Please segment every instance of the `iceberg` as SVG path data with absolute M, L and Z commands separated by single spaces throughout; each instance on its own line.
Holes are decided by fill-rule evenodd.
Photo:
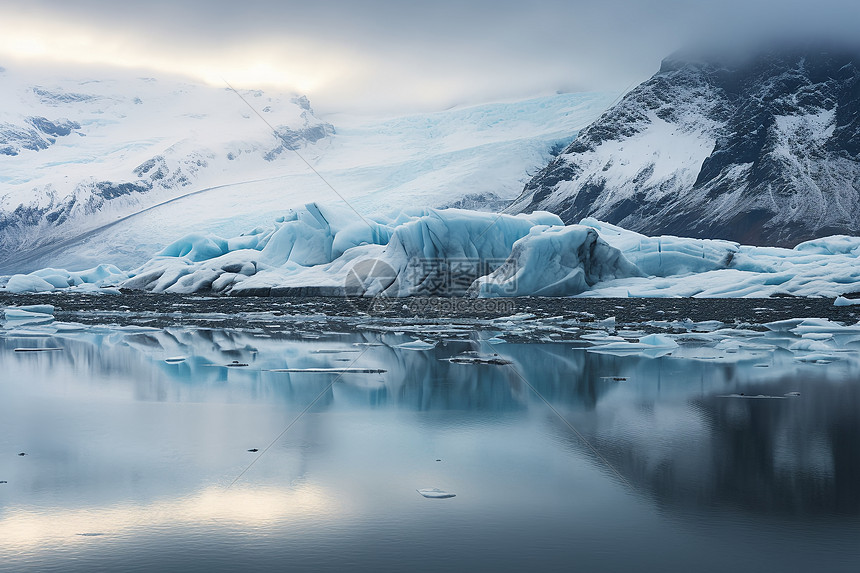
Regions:
M 114 286 L 127 280 L 130 275 L 113 265 L 103 264 L 83 271 L 73 272 L 62 269 L 45 268 L 25 275 L 17 274 L 10 277 L 5 287 L 5 291 L 18 294 L 27 293 L 50 292 L 58 290 L 73 290 L 93 292 L 105 287 Z
M 567 296 L 582 293 L 603 280 L 630 277 L 644 276 L 643 272 L 630 262 L 620 251 L 603 240 L 595 229 L 580 225 L 558 227 L 541 225 L 531 228 L 528 235 L 515 242 L 509 257 L 504 265 L 488 275 L 477 279 L 468 292 L 477 296 Z
M 515 296 L 650 297 L 765 297 L 784 295 L 833 298 L 837 307 L 852 302 L 845 296 L 860 292 L 860 237 L 834 236 L 805 242 L 792 249 L 741 245 L 728 241 L 665 236 L 650 237 L 590 218 L 565 226 L 557 215 L 545 212 L 511 215 L 452 209 L 411 209 L 384 216 L 360 217 L 350 209 L 310 203 L 278 217 L 270 227 L 258 227 L 234 237 L 222 237 L 212 233 L 191 233 L 173 242 L 139 267 L 127 271 L 112 265 L 100 265 L 82 272 L 50 268 L 10 277 L 0 292 L 23 293 L 63 291 L 82 292 L 118 292 L 118 288 L 175 293 L 203 292 L 236 296 L 271 295 L 317 295 L 379 297 L 440 296 L 502 297 Z
M 603 240 L 617 249 L 646 276 L 665 277 L 718 270 L 728 268 L 740 247 L 737 243 L 722 240 L 696 239 L 670 236 L 650 237 L 590 218 L 585 218 L 579 224 L 595 229 Z

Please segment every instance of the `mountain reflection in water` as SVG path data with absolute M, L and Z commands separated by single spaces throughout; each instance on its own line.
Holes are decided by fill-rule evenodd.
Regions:
M 3 451 L 30 450 L 18 465 L 4 459 L 0 471 L 0 529 L 31 520 L 35 531 L 54 520 L 67 525 L 66 534 L 85 521 L 67 516 L 102 512 L 104 527 L 117 531 L 138 512 L 165 516 L 174 511 L 193 512 L 211 532 L 230 524 L 229 510 L 208 498 L 248 468 L 236 487 L 244 496 L 255 490 L 275 503 L 238 498 L 256 527 L 281 527 L 301 521 L 349 524 L 380 511 L 338 492 L 370 492 L 390 514 L 404 511 L 400 526 L 420 537 L 430 534 L 408 517 L 415 488 L 446 485 L 441 472 L 450 458 L 459 462 L 457 507 L 471 507 L 468 519 L 494 511 L 500 523 L 532 518 L 525 506 L 503 496 L 485 500 L 478 492 L 496 487 L 487 479 L 502 472 L 514 472 L 505 483 L 545 508 L 546 527 L 560 528 L 566 496 L 565 485 L 585 470 L 602 485 L 605 518 L 623 516 L 633 503 L 619 492 L 633 495 L 658 520 L 667 518 L 682 529 L 722 530 L 741 520 L 747 533 L 770 523 L 787 544 L 802 545 L 796 527 L 841 531 L 849 538 L 860 529 L 860 370 L 851 359 L 827 365 L 797 363 L 789 352 L 777 351 L 733 362 L 595 354 L 560 343 L 487 345 L 479 337 L 443 340 L 432 350 L 414 351 L 396 347 L 412 338 L 394 334 L 327 334 L 318 339 L 225 330 L 178 328 L 143 330 L 104 327 L 61 335 L 0 338 L 0 423 Z M 446 359 L 469 350 L 511 359 L 511 365 L 457 364 Z M 250 469 L 251 447 L 262 450 L 317 397 L 313 408 Z M 353 367 L 382 371 L 374 373 L 275 372 L 271 370 Z M 30 558 L 42 551 L 19 535 L 7 549 Z M 402 494 L 379 482 L 381 469 L 404 480 Z M 20 346 L 61 347 L 62 352 L 13 353 Z M 558 565 L 568 550 L 555 544 L 544 555 Z M 601 459 L 556 416 L 556 411 L 600 453 Z M 41 547 L 64 541 L 33 532 Z M 836 539 L 840 559 L 858 555 L 849 551 Z M 275 510 L 279 505 L 306 508 L 301 512 Z M 187 519 L 154 525 L 188 526 Z M 643 548 L 658 565 L 664 557 Z M 530 487 L 528 479 L 547 487 Z

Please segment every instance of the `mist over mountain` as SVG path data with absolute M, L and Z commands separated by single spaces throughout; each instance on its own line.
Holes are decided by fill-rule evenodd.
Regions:
M 760 52 L 753 56 L 737 53 L 730 57 L 678 54 L 663 60 L 660 70 L 579 134 L 578 138 L 527 184 L 509 211 L 549 210 L 558 214 L 569 224 L 590 216 L 651 235 L 666 234 L 703 238 L 722 238 L 755 245 L 793 246 L 805 240 L 836 234 L 860 234 L 860 50 L 796 47 Z

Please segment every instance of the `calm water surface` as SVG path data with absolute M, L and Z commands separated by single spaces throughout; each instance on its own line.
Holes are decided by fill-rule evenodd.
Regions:
M 659 358 L 593 354 L 565 342 L 489 345 L 471 340 L 449 340 L 425 352 L 396 348 L 410 336 L 330 333 L 311 339 L 222 330 L 90 328 L 61 335 L 9 334 L 0 339 L 0 481 L 0 556 L 0 569 L 12 571 L 171 570 L 249 570 L 260 569 L 386 571 L 490 570 L 501 571 L 860 571 L 860 367 L 850 359 L 823 365 L 799 363 L 785 350 L 721 361 L 693 347 Z M 457 364 L 444 360 L 467 350 L 495 351 L 511 365 Z M 270 370 L 347 367 L 386 370 L 380 373 L 283 373 Z M 415 489 L 436 487 L 457 495 L 449 499 L 424 499 Z M 62 348 L 45 352 L 14 352 L 19 347 Z M 177 356 L 187 359 L 172 365 L 163 359 Z

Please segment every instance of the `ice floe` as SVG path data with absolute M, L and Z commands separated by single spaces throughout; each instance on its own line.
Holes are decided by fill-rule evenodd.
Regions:
M 627 341 L 627 340 L 607 342 L 593 348 L 587 348 L 589 352 L 618 355 L 637 355 L 645 357 L 660 357 L 668 354 L 679 348 L 679 344 L 670 336 L 662 334 L 652 334 L 643 337 L 635 341 Z
M 269 369 L 265 371 L 277 373 L 308 373 L 331 374 L 364 373 L 373 374 L 385 373 L 388 370 L 377 368 L 347 367 L 342 368 L 333 367 L 331 368 L 291 368 Z
M 414 341 L 397 345 L 398 348 L 410 350 L 428 350 L 432 349 L 436 347 L 436 342 L 428 342 L 421 340 L 416 340 Z
M 416 490 L 419 494 L 426 498 L 437 499 L 441 499 L 452 498 L 456 496 L 456 495 L 437 488 L 426 488 Z

